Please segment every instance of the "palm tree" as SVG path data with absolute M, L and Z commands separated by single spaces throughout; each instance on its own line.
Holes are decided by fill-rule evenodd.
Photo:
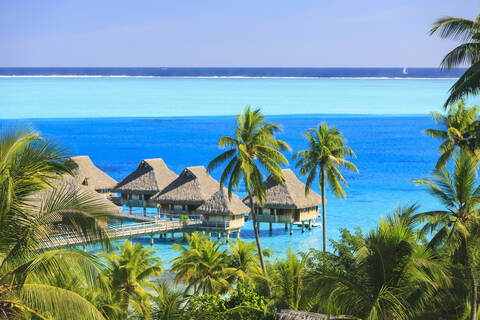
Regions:
M 299 151 L 294 155 L 293 159 L 298 161 L 295 168 L 300 168 L 300 176 L 307 176 L 305 188 L 305 193 L 307 195 L 315 178 L 318 174 L 322 200 L 323 251 L 326 252 L 326 221 L 325 200 L 326 182 L 330 186 L 334 194 L 339 198 L 345 198 L 346 196 L 341 184 L 347 184 L 339 169 L 344 168 L 349 171 L 357 173 L 359 171 L 353 163 L 345 159 L 346 156 L 355 157 L 353 150 L 345 145 L 346 139 L 342 137 L 342 132 L 334 127 L 328 127 L 326 123 L 321 123 L 317 129 L 312 128 L 307 130 L 304 134 L 309 146 L 308 150 Z
M 305 261 L 306 257 L 298 258 L 290 249 L 286 258 L 284 259 L 277 259 L 272 266 L 273 271 L 271 273 L 273 288 L 273 296 L 279 308 L 284 309 L 309 311 L 310 304 L 314 301 L 314 297 L 305 289 L 307 285 L 306 280 L 307 271 Z
M 414 181 L 419 185 L 424 186 L 428 192 L 440 200 L 446 209 L 426 212 L 419 214 L 416 219 L 425 224 L 422 228 L 422 233 L 432 233 L 433 235 L 429 243 L 429 247 L 437 247 L 443 245 L 448 245 L 461 255 L 467 276 L 470 281 L 470 320 L 477 319 L 477 281 L 473 264 L 473 257 L 476 251 L 471 245 L 478 233 L 473 231 L 479 229 L 480 185 L 478 185 L 476 167 L 478 160 L 465 151 L 461 151 L 455 156 L 454 168 L 452 174 L 445 168 L 433 170 L 432 178 Z
M 261 268 L 265 276 L 267 275 L 264 258 L 257 225 L 257 219 L 253 199 L 255 197 L 260 207 L 262 207 L 266 196 L 266 190 L 263 179 L 261 168 L 265 169 L 274 179 L 283 184 L 283 173 L 280 166 L 288 164 L 288 160 L 283 156 L 282 151 L 290 150 L 288 144 L 281 140 L 276 139 L 274 135 L 280 131 L 280 126 L 277 124 L 268 123 L 259 108 L 252 110 L 250 106 L 245 109 L 243 113 L 237 117 L 235 132 L 235 137 L 224 136 L 220 138 L 218 143 L 221 148 L 230 148 L 212 160 L 208 166 L 208 170 L 211 171 L 222 164 L 227 163 L 220 180 L 221 188 L 228 183 L 229 198 L 231 197 L 233 190 L 237 190 L 242 181 L 247 190 L 249 202 L 250 212 L 253 222 L 254 231 Z
M 426 303 L 433 299 L 438 289 L 448 283 L 448 275 L 433 253 L 419 244 L 417 235 L 415 230 L 411 211 L 398 210 L 386 220 L 382 219 L 378 227 L 367 236 L 365 246 L 361 248 L 355 253 L 354 268 L 349 272 L 334 269 L 314 270 L 309 276 L 309 280 L 317 289 L 318 295 L 324 297 L 323 301 L 327 304 L 329 314 L 341 314 L 349 318 L 374 320 L 387 319 L 412 319 L 424 309 Z
M 231 282 L 233 281 L 234 269 L 229 266 L 229 257 L 221 248 L 222 246 L 220 242 L 210 240 L 203 235 L 197 234 L 191 236 L 187 235 L 187 241 L 190 247 L 186 247 L 178 244 L 174 244 L 174 249 L 180 251 L 180 255 L 172 259 L 172 266 L 170 272 L 175 274 L 175 283 L 182 281 L 187 284 L 186 292 L 193 288 L 193 294 L 202 293 L 207 293 L 211 294 L 224 293 L 232 289 Z
M 257 251 L 253 242 L 246 242 L 238 238 L 235 243 L 232 240 L 228 239 L 229 244 L 230 244 L 228 253 L 230 258 L 229 265 L 231 268 L 235 269 L 235 276 L 237 280 L 241 280 L 247 282 L 253 278 L 262 278 L 263 273 L 260 267 L 259 262 L 256 256 L 257 255 Z M 268 257 L 271 255 L 271 251 L 266 248 L 263 252 L 264 256 Z
M 438 112 L 432 112 L 431 114 L 435 121 L 441 128 L 437 129 L 426 129 L 424 132 L 434 138 L 443 140 L 443 141 L 438 150 L 441 155 L 436 164 L 436 169 L 441 169 L 451 158 L 456 148 L 467 149 L 471 150 L 479 156 L 478 152 L 475 145 L 475 131 L 478 124 L 479 106 L 473 106 L 469 108 L 464 108 L 464 102 L 461 101 L 450 106 L 446 115 L 444 115 Z
M 442 38 L 461 41 L 462 43 L 447 54 L 441 62 L 442 67 L 449 69 L 466 64 L 470 67 L 455 83 L 450 90 L 450 95 L 444 105 L 445 108 L 453 102 L 458 101 L 471 94 L 476 94 L 480 85 L 480 14 L 473 20 L 461 18 L 449 17 L 445 17 L 437 20 L 430 31 L 430 35 L 437 34 Z
M 0 301 L 0 316 L 8 318 L 21 315 L 37 317 L 43 319 L 50 317 L 61 319 L 81 318 L 86 319 L 104 319 L 101 314 L 94 305 L 74 291 L 60 287 L 54 283 L 54 277 L 68 279 L 74 274 L 82 273 L 89 284 L 94 285 L 93 279 L 98 277 L 100 270 L 95 258 L 87 253 L 74 250 L 64 250 L 44 251 L 42 244 L 56 234 L 59 214 L 63 217 L 61 225 L 87 240 L 97 236 L 104 236 L 104 229 L 96 218 L 109 213 L 110 209 L 101 204 L 89 194 L 74 186 L 68 186 L 59 182 L 69 171 L 64 164 L 68 154 L 57 145 L 42 138 L 30 128 L 20 127 L 13 129 L 6 129 L 2 132 L 0 140 Z
M 184 310 L 186 299 L 181 291 L 176 290 L 171 288 L 166 281 L 163 281 L 156 286 L 155 287 L 155 294 L 152 300 L 154 305 L 154 309 L 152 319 L 157 320 L 179 320 L 184 319 Z
M 112 252 L 105 255 L 106 262 L 108 267 L 105 272 L 105 277 L 110 280 L 110 285 L 114 301 L 116 300 L 121 301 L 122 307 L 120 317 L 123 319 L 127 319 L 129 312 L 129 308 L 132 307 L 138 313 L 142 315 L 148 314 L 149 310 L 151 294 L 147 289 L 155 287 L 151 281 L 154 276 L 161 275 L 163 271 L 162 262 L 159 258 L 154 257 L 155 250 L 146 248 L 139 244 L 133 244 L 129 241 L 125 241 L 122 246 L 117 246 L 118 253 Z

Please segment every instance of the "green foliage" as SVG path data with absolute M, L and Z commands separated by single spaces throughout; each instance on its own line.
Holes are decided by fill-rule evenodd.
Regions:
M 339 198 L 346 198 L 346 194 L 341 185 L 342 184 L 347 184 L 339 169 L 345 169 L 351 172 L 359 173 L 354 163 L 344 159 L 349 156 L 355 158 L 355 154 L 351 148 L 346 145 L 346 139 L 342 137 L 342 132 L 334 127 L 330 127 L 325 123 L 321 123 L 318 127 L 309 129 L 304 134 L 310 149 L 298 151 L 294 156 L 293 159 L 298 161 L 295 167 L 300 169 L 300 176 L 307 176 L 307 180 L 305 186 L 305 194 L 307 195 L 315 178 L 318 173 L 319 185 L 322 197 L 322 205 L 323 251 L 326 251 L 326 230 L 325 193 L 326 183 L 331 188 L 333 193 Z
M 195 232 L 192 236 L 187 235 L 188 247 L 177 244 L 174 245 L 174 249 L 179 251 L 179 255 L 172 260 L 172 267 L 170 272 L 175 274 L 175 280 L 177 283 L 181 281 L 187 285 L 186 290 L 192 290 L 194 294 L 201 293 L 207 293 L 214 294 L 219 292 L 224 293 L 232 289 L 231 285 L 234 279 L 234 268 L 229 267 L 229 256 L 222 251 L 220 242 L 216 241 L 212 241 L 204 235 Z
M 452 174 L 446 168 L 433 170 L 432 177 L 422 180 L 414 180 L 419 185 L 424 186 L 427 191 L 439 200 L 445 208 L 438 210 L 421 213 L 415 217 L 418 222 L 423 223 L 421 230 L 422 234 L 431 234 L 432 236 L 428 244 L 429 248 L 444 250 L 453 258 L 455 263 L 451 268 L 456 274 L 454 287 L 458 288 L 462 286 L 466 278 L 467 284 L 470 288 L 468 296 L 469 300 L 470 320 L 476 320 L 478 295 L 477 291 L 478 265 L 477 261 L 480 224 L 479 223 L 480 195 L 480 186 L 477 180 L 477 173 L 478 159 L 465 150 L 461 150 L 456 155 Z
M 219 295 L 206 294 L 199 296 L 194 296 L 191 298 L 187 312 L 187 319 L 210 319 L 227 320 L 231 319 L 242 320 L 267 319 L 273 319 L 272 315 L 268 312 L 266 299 L 258 295 L 251 286 L 247 286 L 243 281 L 239 281 L 235 290 L 229 297 L 223 297 Z
M 122 246 L 117 246 L 118 252 L 112 252 L 104 255 L 107 265 L 104 274 L 108 283 L 112 298 L 112 302 L 120 301 L 120 314 L 116 314 L 119 318 L 128 319 L 129 312 L 145 316 L 151 312 L 150 299 L 152 295 L 147 289 L 153 288 L 152 278 L 162 274 L 163 271 L 161 259 L 153 257 L 155 250 L 146 248 L 139 244 L 133 244 L 129 241 L 125 241 Z
M 346 273 L 352 273 L 356 271 L 357 264 L 355 255 L 360 249 L 365 246 L 365 238 L 360 228 L 356 226 L 354 235 L 349 230 L 342 228 L 340 230 L 340 237 L 338 241 L 330 239 L 331 245 L 333 249 L 333 253 L 320 251 L 312 248 L 306 253 L 302 254 L 304 256 L 304 260 L 308 269 L 312 271 L 321 273 L 330 270 L 339 270 Z
M 310 305 L 314 298 L 305 290 L 306 286 L 306 280 L 307 270 L 305 267 L 305 258 L 299 259 L 290 249 L 286 259 L 277 259 L 273 264 L 270 274 L 273 286 L 273 297 L 276 302 L 277 307 L 281 309 L 300 310 L 310 310 Z
M 480 75 L 479 71 L 480 65 L 480 14 L 473 20 L 461 18 L 447 17 L 439 19 L 435 22 L 429 34 L 438 34 L 442 38 L 450 39 L 462 42 L 444 57 L 441 63 L 442 67 L 449 69 L 467 64 L 469 68 L 455 83 L 450 90 L 450 95 L 444 105 L 445 109 L 452 103 L 456 102 L 472 94 L 477 94 L 480 87 Z
M 459 103 L 451 105 L 448 110 L 446 116 L 438 112 L 432 112 L 431 114 L 439 128 L 437 129 L 427 129 L 423 131 L 435 139 L 443 140 L 438 150 L 441 155 L 436 164 L 436 169 L 441 169 L 450 160 L 456 149 L 459 149 L 471 151 L 479 156 L 479 154 L 476 148 L 478 138 L 476 136 L 477 131 L 479 110 L 479 106 L 473 106 L 469 108 L 464 108 L 464 102 L 460 101 Z
M 316 304 L 312 309 L 332 314 L 342 314 L 361 319 L 410 319 L 423 310 L 425 305 L 434 298 L 440 287 L 448 283 L 448 273 L 432 252 L 419 244 L 414 227 L 412 216 L 415 205 L 394 211 L 387 220 L 381 220 L 380 225 L 366 236 L 364 241 L 359 233 L 354 237 L 344 232 L 336 251 L 342 255 L 346 252 L 346 257 L 328 255 L 316 260 L 320 265 L 315 264 L 315 260 L 307 265 L 311 272 L 307 277 L 312 285 L 317 288 Z
M 229 263 L 230 267 L 234 269 L 234 273 L 236 278 L 244 281 L 248 281 L 255 277 L 262 277 L 262 272 L 259 265 L 257 257 L 257 252 L 255 248 L 255 244 L 252 242 L 246 242 L 238 238 L 235 243 L 229 239 L 228 241 L 230 245 L 228 255 L 230 256 Z
M 261 170 L 262 168 L 277 181 L 283 184 L 283 172 L 280 165 L 287 165 L 288 161 L 282 153 L 291 149 L 286 142 L 275 138 L 275 134 L 280 133 L 280 125 L 268 123 L 259 108 L 252 110 L 249 105 L 240 116 L 238 114 L 235 131 L 235 137 L 224 136 L 219 139 L 218 146 L 224 149 L 229 148 L 211 161 L 208 166 L 208 170 L 211 171 L 223 164 L 228 162 L 220 178 L 220 186 L 221 190 L 228 182 L 228 193 L 231 198 L 233 190 L 237 191 L 242 182 L 246 188 L 249 200 L 250 216 L 252 217 L 259 261 L 265 278 L 267 274 L 263 253 L 256 221 L 256 214 L 253 201 L 254 196 L 259 206 L 263 206 L 266 195 L 266 188 Z
M 70 170 L 64 165 L 67 158 L 66 151 L 54 143 L 43 138 L 26 126 L 13 129 L 4 129 L 0 138 L 0 316 L 5 318 L 28 317 L 64 319 L 103 319 L 102 315 L 94 305 L 75 290 L 62 286 L 74 278 L 80 279 L 83 286 L 97 286 L 96 279 L 101 272 L 101 267 L 95 256 L 76 250 L 56 250 L 44 252 L 41 245 L 56 235 L 58 215 L 63 214 L 62 224 L 64 228 L 88 240 L 93 236 L 103 236 L 103 228 L 95 218 L 109 213 L 110 209 L 102 205 L 89 193 L 64 182 L 69 179 Z
M 243 181 L 249 195 L 255 196 L 261 205 L 265 198 L 265 187 L 263 181 L 263 176 L 260 169 L 263 167 L 266 171 L 278 181 L 282 182 L 283 174 L 280 165 L 287 165 L 288 161 L 281 152 L 290 150 L 288 144 L 281 140 L 275 139 L 275 134 L 280 133 L 280 126 L 277 124 L 268 123 L 259 108 L 252 110 L 250 106 L 245 109 L 243 113 L 237 117 L 235 132 L 235 137 L 224 136 L 220 138 L 218 143 L 220 148 L 231 148 L 212 160 L 208 166 L 208 170 L 211 171 L 224 163 L 228 163 L 221 176 L 220 180 L 221 186 L 228 185 L 230 197 L 234 189 L 236 192 Z
M 154 287 L 155 292 L 152 298 L 153 307 L 152 318 L 154 320 L 180 320 L 184 318 L 186 299 L 184 296 L 182 291 L 171 288 L 171 284 L 167 283 L 167 281 L 163 281 Z

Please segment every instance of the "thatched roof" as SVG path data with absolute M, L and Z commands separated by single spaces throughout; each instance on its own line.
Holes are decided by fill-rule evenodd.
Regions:
M 155 159 L 148 159 L 142 160 L 136 170 L 120 181 L 114 189 L 114 192 L 127 193 L 137 193 L 150 194 L 152 195 L 160 191 L 170 184 L 173 180 L 177 178 L 176 174 L 168 168 L 163 160 L 159 158 Z
M 283 185 L 271 176 L 265 182 L 267 190 L 266 191 L 266 199 L 264 204 L 264 208 L 282 208 L 295 209 L 306 208 L 321 205 L 322 201 L 321 196 L 314 191 L 310 190 L 307 196 L 305 196 L 305 186 L 295 175 L 291 169 L 283 169 L 284 181 Z M 248 196 L 243 199 L 245 204 L 248 200 Z M 257 205 L 255 196 L 253 199 L 255 205 L 256 203 Z
M 75 156 L 67 160 L 67 165 L 70 165 L 75 176 L 79 183 L 80 184 L 87 186 L 95 190 L 108 189 L 113 189 L 117 183 L 116 181 L 104 172 L 94 165 L 89 156 Z
M 308 312 L 300 311 L 289 310 L 281 309 L 277 316 L 279 320 L 348 320 L 347 318 L 341 317 L 329 316 L 324 314 L 320 314 Z
M 173 204 L 200 205 L 207 201 L 216 192 L 220 190 L 220 184 L 209 175 L 206 169 L 202 166 L 198 166 L 194 167 L 189 167 L 183 170 L 179 177 L 172 182 L 156 195 L 151 198 L 160 203 Z
M 94 204 L 105 209 L 105 214 L 112 214 L 121 212 L 121 208 L 110 201 L 105 197 L 96 192 L 89 187 L 79 185 L 77 180 L 68 175 L 63 175 L 51 181 L 53 188 L 49 188 L 38 192 L 30 196 L 27 203 L 36 209 L 40 209 L 42 200 L 49 196 L 55 190 L 59 191 L 59 195 L 66 195 L 74 192 L 78 197 L 82 198 L 86 196 Z M 59 214 L 52 219 L 57 221 L 61 220 L 61 215 Z
M 237 195 L 232 193 L 231 199 L 229 199 L 228 192 L 226 188 L 221 189 L 216 192 L 196 210 L 200 213 L 205 213 L 230 215 L 234 215 L 243 214 L 249 211 L 249 208 L 239 199 Z

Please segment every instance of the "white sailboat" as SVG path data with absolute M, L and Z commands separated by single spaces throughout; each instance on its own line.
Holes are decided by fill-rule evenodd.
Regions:
M 403 74 L 408 74 L 407 68 L 405 67 L 404 66 L 402 73 Z

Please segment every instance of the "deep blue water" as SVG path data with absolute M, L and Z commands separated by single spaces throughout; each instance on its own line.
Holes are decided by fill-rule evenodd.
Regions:
M 293 116 L 269 116 L 268 120 L 282 125 L 283 130 L 280 137 L 289 143 L 294 152 L 306 147 L 302 132 L 324 121 L 340 129 L 357 155 L 357 159 L 352 159 L 361 172 L 357 175 L 345 173 L 348 183 L 346 200 L 339 200 L 330 194 L 327 195 L 327 229 L 329 238 L 338 237 L 338 228 L 353 229 L 356 225 L 367 231 L 374 227 L 380 217 L 385 215 L 397 205 L 417 202 L 425 209 L 434 209 L 439 204 L 425 192 L 410 181 L 415 178 L 421 178 L 429 173 L 437 158 L 437 142 L 421 133 L 422 129 L 433 127 L 433 121 L 427 116 L 401 116 L 309 115 Z M 211 159 L 218 154 L 217 141 L 220 136 L 233 134 L 234 117 L 184 117 L 180 118 L 43 119 L 22 120 L 38 129 L 42 134 L 55 140 L 68 148 L 75 155 L 89 155 L 96 165 L 118 180 L 133 171 L 142 159 L 161 157 L 174 172 L 179 173 L 187 166 L 200 165 L 206 166 Z M 283 255 L 289 247 L 297 251 L 320 246 L 321 228 L 302 234 L 297 227 L 292 238 L 285 232 L 283 225 L 277 225 L 271 234 L 266 224 L 262 229 L 262 241 L 264 246 L 274 250 L 277 255 Z M 166 261 L 175 256 L 170 240 L 156 239 L 155 246 L 159 255 Z M 249 222 L 242 232 L 242 238 L 254 241 L 252 227 Z M 19 124 L 17 120 L 0 120 L 0 127 Z M 146 244 L 150 242 L 146 238 L 135 240 Z M 213 173 L 214 178 L 219 179 L 218 171 Z M 318 186 L 314 184 L 314 190 L 318 191 Z
M 400 78 L 454 78 L 458 77 L 463 73 L 465 69 L 455 69 L 448 71 L 437 68 L 407 68 L 407 73 L 403 73 L 403 68 L 169 68 L 55 68 L 46 68 L 0 68 L 0 76 L 133 76 L 156 77 L 291 77 L 324 78 L 335 77 Z

